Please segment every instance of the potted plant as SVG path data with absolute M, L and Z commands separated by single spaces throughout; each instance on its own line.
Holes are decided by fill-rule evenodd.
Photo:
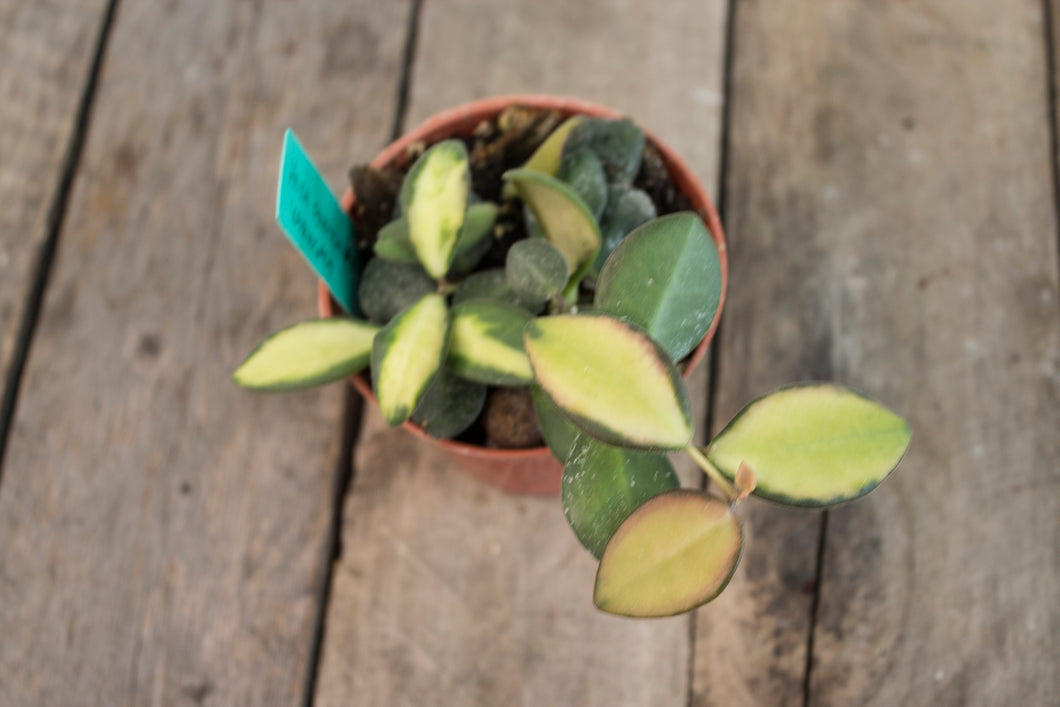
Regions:
M 368 168 L 354 169 L 354 190 L 343 203 L 360 223 L 360 312 L 338 317 L 326 290 L 321 289 L 321 318 L 292 325 L 264 341 L 235 372 L 236 383 L 261 390 L 287 390 L 353 376 L 359 391 L 375 398 L 386 421 L 435 438 L 466 436 L 462 442 L 440 442 L 473 473 L 511 490 L 550 491 L 560 482 L 564 513 L 580 542 L 601 561 L 593 600 L 604 611 L 631 616 L 663 616 L 689 610 L 715 597 L 727 583 L 739 559 L 743 532 L 733 508 L 750 493 L 791 505 L 821 507 L 854 499 L 872 489 L 896 467 L 909 442 L 907 423 L 878 404 L 832 383 L 791 386 L 752 402 L 706 448 L 695 447 L 688 394 L 681 373 L 697 363 L 718 323 L 726 279 L 724 239 L 713 206 L 683 164 L 662 142 L 609 110 L 578 102 L 535 97 L 511 97 L 478 102 L 438 116 L 389 147 Z M 681 488 L 666 454 L 675 451 L 688 453 L 720 489 L 720 496 Z M 499 452 L 485 445 L 527 446 L 537 442 L 539 434 L 557 461 L 548 463 L 545 448 Z

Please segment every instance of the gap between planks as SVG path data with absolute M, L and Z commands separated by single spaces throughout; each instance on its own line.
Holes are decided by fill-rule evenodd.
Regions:
M 334 477 L 329 528 L 321 561 L 321 577 L 316 600 L 316 612 L 306 668 L 302 701 L 303 707 L 313 707 L 323 647 L 327 629 L 326 622 L 335 566 L 342 554 L 343 512 L 345 501 L 354 480 L 354 456 L 360 437 L 365 401 L 348 383 L 340 432 L 341 442 Z M 404 132 L 422 4 L 422 0 L 411 0 L 402 57 L 402 64 L 390 137 L 391 141 L 395 140 Z
M 730 97 L 733 80 L 735 48 L 737 0 L 728 0 L 725 18 L 724 41 L 725 45 L 722 62 L 722 94 L 723 98 L 718 143 L 718 167 L 716 173 L 717 196 L 715 206 L 723 230 L 727 222 L 726 201 L 728 195 L 727 176 L 730 159 L 730 133 L 732 113 Z M 717 382 L 721 373 L 721 357 L 717 354 L 726 328 L 724 310 L 713 340 L 708 350 L 705 416 L 702 425 L 702 431 L 707 444 L 712 439 L 715 428 L 718 391 Z M 688 635 L 689 646 L 686 703 L 687 707 L 692 707 L 695 700 L 695 677 L 697 642 L 697 621 L 689 620 Z M 707 476 L 701 476 L 698 488 L 705 490 L 708 485 Z
M 717 208 L 723 228 L 728 222 L 728 178 L 731 158 L 730 145 L 732 118 L 732 94 L 734 61 L 737 49 L 737 15 L 739 4 L 737 0 L 729 0 L 726 18 L 722 92 L 724 96 L 720 134 Z M 806 655 L 803 679 L 803 705 L 807 707 L 811 700 L 814 641 L 823 573 L 823 564 L 827 541 L 828 511 L 824 510 L 820 515 L 813 590 L 806 640 Z M 710 352 L 706 415 L 703 428 L 708 442 L 716 431 L 719 381 L 722 374 L 721 356 L 717 354 L 726 335 L 726 325 L 724 315 L 713 340 Z M 691 707 L 695 701 L 695 679 L 697 623 L 692 620 L 689 627 L 689 652 L 687 705 Z M 707 488 L 705 477 L 700 484 L 700 488 Z M 726 231 L 726 239 L 732 238 Z M 1047 4 L 1052 0 L 1043 0 Z
M 1043 10 L 1043 32 L 1046 72 L 1046 102 L 1050 141 L 1054 210 L 1060 216 L 1060 127 L 1057 122 L 1060 118 L 1060 104 L 1058 100 L 1057 53 L 1056 38 L 1057 28 L 1054 23 L 1059 19 L 1055 16 L 1053 4 L 1058 0 L 1042 0 Z M 1055 234 L 1060 247 L 1060 227 Z M 1060 257 L 1056 265 L 1060 272 Z
M 92 110 L 101 67 L 119 0 L 109 0 L 99 25 L 83 87 L 74 116 L 74 127 L 64 155 L 53 198 L 47 212 L 44 241 L 41 245 L 28 286 L 16 335 L 9 370 L 3 382 L 2 397 L 0 401 L 0 486 L 3 481 L 4 461 L 7 441 L 15 413 L 21 381 L 29 355 L 40 312 L 53 263 L 70 196 L 80 163 L 86 136 L 90 127 Z

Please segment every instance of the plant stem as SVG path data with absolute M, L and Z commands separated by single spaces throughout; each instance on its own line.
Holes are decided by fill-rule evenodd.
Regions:
M 731 502 L 736 500 L 740 495 L 736 490 L 704 454 L 697 448 L 693 444 L 689 444 L 685 450 L 708 476 L 719 485 Z

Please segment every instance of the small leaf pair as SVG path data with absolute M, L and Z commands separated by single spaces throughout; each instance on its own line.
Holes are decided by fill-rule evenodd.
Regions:
M 382 328 L 366 322 L 342 318 L 302 321 L 269 337 L 250 354 L 233 375 L 233 380 L 241 386 L 261 391 L 283 391 L 303 389 L 343 379 L 363 369 L 371 362 L 373 385 L 384 418 L 392 425 L 402 423 L 414 410 L 444 361 L 448 342 L 449 316 L 443 295 L 427 294 L 394 318 L 387 326 Z
M 430 294 L 400 314 L 376 336 L 372 350 L 372 374 L 373 386 L 383 416 L 391 426 L 400 424 L 413 415 L 445 365 L 452 374 L 479 384 L 508 385 L 525 384 L 531 380 L 531 370 L 521 342 L 522 330 L 531 315 L 516 307 L 486 300 L 471 301 L 448 309 L 442 294 Z M 427 419 L 433 415 L 429 410 L 422 413 Z M 455 424 L 453 420 L 447 419 L 444 425 Z
M 726 502 L 694 492 L 656 489 L 652 497 L 631 511 L 607 542 L 601 557 L 594 600 L 605 611 L 632 616 L 663 616 L 691 609 L 715 597 L 731 577 L 739 558 L 743 537 L 731 506 L 749 493 L 792 506 L 827 506 L 856 499 L 875 487 L 895 469 L 909 444 L 910 434 L 906 422 L 879 404 L 838 385 L 814 383 L 784 388 L 748 405 L 706 450 L 715 464 L 736 484 L 738 495 Z M 612 526 L 615 503 L 601 511 L 601 498 L 624 498 L 606 483 L 595 482 L 596 487 L 563 500 L 576 533 L 590 551 L 599 555 L 600 537 L 586 532 Z M 586 460 L 571 452 L 563 479 L 584 477 Z M 632 481 L 651 466 L 612 462 L 613 471 Z M 577 513 L 569 512 L 569 502 L 577 502 Z

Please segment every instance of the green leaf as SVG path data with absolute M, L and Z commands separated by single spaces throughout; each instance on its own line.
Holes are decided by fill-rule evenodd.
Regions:
M 546 235 L 533 212 L 528 206 L 524 205 L 523 210 L 524 221 L 528 238 L 535 239 L 547 239 Z
M 638 228 L 619 244 L 606 263 L 597 280 L 594 304 L 597 309 L 643 329 L 677 361 L 694 349 L 709 328 L 716 314 L 721 294 L 721 271 L 716 247 L 702 221 L 693 212 L 681 212 L 659 218 Z
M 627 185 L 622 184 L 609 187 L 607 203 L 600 218 L 601 238 L 601 247 L 593 265 L 593 272 L 599 273 L 609 256 L 628 234 L 638 227 L 656 218 L 656 209 L 651 197 L 645 192 Z
M 567 458 L 561 484 L 561 496 L 564 513 L 579 540 L 596 558 L 600 558 L 608 541 L 623 521 L 642 503 L 659 494 L 680 487 L 680 482 L 667 457 L 662 454 L 625 449 L 604 444 L 585 435 L 578 435 Z
M 607 612 L 632 617 L 655 617 L 668 616 L 691 610 L 715 598 L 729 582 L 739 561 L 742 545 L 742 526 L 727 503 L 699 492 L 690 490 L 674 490 L 654 497 L 643 504 L 626 519 L 612 537 L 602 556 L 596 579 L 594 601 L 599 608 Z
M 366 317 L 374 322 L 385 324 L 400 312 L 416 302 L 425 295 L 434 292 L 437 287 L 436 281 L 430 278 L 418 263 L 401 263 L 376 256 L 369 261 L 362 272 L 358 292 L 358 303 Z
M 463 226 L 459 236 L 456 249 L 457 253 L 465 252 L 473 247 L 489 235 L 498 215 L 498 206 L 491 202 L 478 202 L 468 207 Z
M 342 318 L 330 318 L 300 322 L 274 333 L 257 346 L 233 374 L 233 381 L 242 387 L 262 391 L 285 391 L 307 388 L 343 379 L 368 365 L 373 339 L 379 327 L 366 322 Z
M 607 202 L 608 190 L 606 178 L 600 161 L 593 152 L 587 149 L 581 149 L 564 155 L 560 168 L 556 175 L 557 179 L 569 185 L 583 200 L 598 222 Z
M 437 438 L 452 438 L 463 432 L 477 419 L 485 404 L 487 389 L 485 385 L 467 380 L 451 373 L 443 368 L 428 388 L 410 418 L 418 424 L 429 434 Z
M 495 385 L 524 385 L 532 382 L 532 372 L 523 345 L 523 330 L 533 315 L 518 307 L 489 300 L 473 300 L 455 305 L 452 309 L 452 321 L 448 365 L 453 372 L 470 380 Z
M 602 164 L 609 183 L 631 183 L 638 172 L 642 158 L 645 138 L 643 132 L 629 119 L 613 120 L 598 118 L 588 118 L 572 130 L 564 145 L 564 156 L 580 149 L 589 149 L 597 156 Z
M 745 462 L 757 475 L 756 495 L 788 505 L 819 507 L 832 505 L 860 497 L 874 488 L 895 469 L 907 449 L 911 436 L 910 428 L 902 418 L 875 402 L 839 385 L 828 383 L 812 383 L 785 388 L 752 402 L 716 437 L 706 450 L 707 457 L 730 479 L 734 479 L 741 462 Z
M 567 283 L 569 273 L 566 261 L 562 254 L 547 241 L 540 239 L 523 239 L 513 244 L 507 253 L 505 271 L 508 282 L 521 299 L 542 303 L 559 294 Z
M 475 268 L 493 245 L 493 240 L 490 236 L 499 208 L 491 202 L 478 202 L 468 207 L 448 275 L 451 278 L 463 277 Z
M 565 463 L 575 440 L 583 435 L 570 421 L 539 386 L 533 385 L 531 389 L 532 398 L 543 438 L 554 456 L 561 463 Z
M 558 315 L 533 319 L 525 330 L 525 346 L 532 365 L 535 379 L 552 400 L 581 430 L 602 441 L 619 446 L 653 449 L 682 449 L 692 438 L 692 420 L 687 390 L 675 366 L 663 350 L 642 332 L 611 317 L 598 315 Z
M 459 304 L 478 299 L 489 299 L 519 307 L 533 313 L 540 312 L 542 303 L 525 299 L 516 293 L 508 282 L 504 268 L 492 268 L 474 273 L 468 277 L 462 282 L 453 296 L 453 304 Z
M 443 295 L 429 294 L 401 313 L 377 334 L 373 342 L 371 360 L 373 388 L 384 418 L 392 427 L 407 420 L 444 363 L 449 334 L 449 315 Z
M 534 214 L 547 239 L 564 255 L 575 280 L 590 266 L 600 245 L 599 231 L 595 218 L 583 200 L 568 186 L 553 177 L 529 170 L 522 169 L 505 172 L 504 179 L 514 185 L 519 195 Z
M 391 261 L 403 263 L 418 263 L 417 258 L 408 235 L 408 224 L 406 219 L 398 218 L 385 225 L 378 233 L 377 240 L 373 247 L 374 252 L 377 256 Z
M 441 279 L 447 273 L 455 251 L 467 208 L 470 186 L 470 173 L 466 148 L 461 140 L 451 139 L 435 144 L 418 159 L 405 178 L 400 197 L 403 214 L 408 222 L 409 238 L 420 262 L 429 275 Z

